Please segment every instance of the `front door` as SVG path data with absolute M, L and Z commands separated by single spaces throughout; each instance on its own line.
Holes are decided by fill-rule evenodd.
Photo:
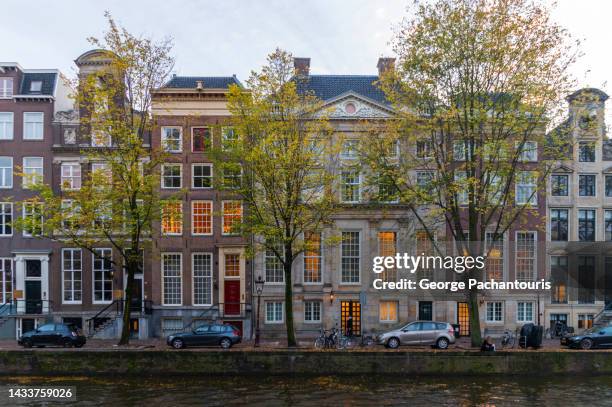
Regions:
M 224 311 L 226 315 L 240 315 L 240 280 L 225 280 L 224 285 L 224 303 L 225 301 Z
M 25 280 L 25 295 L 26 305 L 25 310 L 26 314 L 42 314 L 41 280 Z
M 606 262 L 605 279 L 604 297 L 605 305 L 605 310 L 612 310 L 612 268 L 608 268 L 608 262 Z
M 361 336 L 361 305 L 359 301 L 341 301 L 341 327 L 342 331 L 345 335 L 350 334 L 357 336 Z
M 457 302 L 457 323 L 459 326 L 459 336 L 470 336 L 469 313 L 469 304 L 466 302 Z
M 143 279 L 135 277 L 133 281 L 132 290 L 132 295 L 130 307 L 132 312 L 142 312 L 143 296 L 143 289 L 142 285 Z
M 433 305 L 431 301 L 420 301 L 419 304 L 419 317 L 418 319 L 422 321 L 429 321 L 433 320 Z
M 21 321 L 21 333 L 23 334 L 30 331 L 34 330 L 36 326 L 36 320 L 31 318 L 23 318 Z

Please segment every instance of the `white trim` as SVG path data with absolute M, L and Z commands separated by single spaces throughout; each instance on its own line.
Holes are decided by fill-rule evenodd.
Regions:
M 362 251 L 362 238 L 363 232 L 359 229 L 355 230 L 355 229 L 340 230 L 341 241 L 339 246 L 340 254 L 339 252 L 340 262 L 340 277 L 338 285 L 352 285 L 354 286 L 361 285 L 361 263 L 363 254 Z M 358 260 L 359 258 L 358 265 L 358 275 L 359 279 L 355 282 L 349 282 L 343 281 L 342 258 L 342 233 L 352 233 L 357 232 L 359 237 L 358 239 L 359 255 Z
M 92 283 L 91 292 L 91 296 L 92 304 L 109 304 L 113 302 L 114 284 L 114 277 L 110 279 L 111 283 L 111 299 L 107 300 L 95 301 L 95 275 L 96 271 L 94 267 L 94 263 L 96 257 L 94 253 L 91 253 L 91 285 Z M 110 250 L 111 260 L 113 256 L 113 250 L 109 247 L 95 247 L 93 251 L 100 250 Z M 99 271 L 103 273 L 105 271 L 101 270 Z M 112 269 L 112 263 L 111 265 L 111 271 Z M 101 291 L 104 292 L 104 290 Z
M 0 189 L 12 189 L 14 186 L 14 158 L 11 156 L 0 156 L 0 158 L 9 158 L 10 160 L 10 186 L 0 186 Z M 1 167 L 4 168 L 9 168 L 7 167 Z
M 313 232 L 319 234 L 320 238 L 320 243 L 319 247 L 320 247 L 319 255 L 320 263 L 319 262 L 320 268 L 319 272 L 320 274 L 320 281 L 316 282 L 305 282 L 305 270 L 306 250 L 303 251 L 302 256 L 302 283 L 305 285 L 315 286 L 319 286 L 323 284 L 324 280 L 324 266 L 325 262 L 324 253 L 323 236 L 323 232 Z M 302 232 L 303 239 L 305 239 L 303 234 Z
M 214 256 L 212 252 L 192 252 L 191 259 L 191 288 L 192 306 L 213 306 L 214 286 Z M 210 256 L 210 303 L 195 303 L 195 275 L 194 271 L 195 267 L 195 255 L 206 255 Z
M 515 230 L 514 251 L 514 266 L 515 274 L 514 278 L 518 281 L 517 269 L 516 265 L 517 261 L 518 249 L 517 247 L 518 243 L 518 233 L 533 233 L 534 237 L 534 244 L 533 267 L 533 271 L 532 280 L 528 281 L 537 281 L 538 263 L 538 257 L 537 253 L 538 249 L 538 232 L 531 230 Z
M 12 237 L 14 234 L 14 228 L 12 224 L 15 220 L 14 207 L 13 202 L 0 201 L 0 207 L 1 207 L 5 205 L 9 205 L 10 209 L 11 225 L 11 233 L 9 234 L 4 234 L 0 232 L 0 237 Z M 0 217 L 4 216 L 4 212 L 0 212 Z
M 78 248 L 62 248 L 61 251 L 61 294 L 62 304 L 82 304 L 83 294 L 83 262 L 84 258 L 83 256 L 82 249 Z M 65 271 L 64 266 L 64 251 L 78 251 L 80 254 L 80 258 L 81 266 L 80 270 L 81 276 L 80 283 L 81 281 L 81 300 L 65 300 L 64 294 L 65 292 L 64 275 Z M 73 299 L 74 295 L 77 291 L 73 287 L 70 291 L 72 294 Z M 71 269 L 73 275 L 76 269 Z M 72 286 L 74 286 L 74 277 L 73 282 Z
M 378 305 L 378 319 L 379 323 L 386 324 L 397 324 L 399 321 L 399 302 L 398 300 L 390 299 L 380 299 Z M 385 320 L 381 318 L 381 307 L 382 303 L 394 303 L 395 305 L 395 309 L 396 319 L 394 320 Z M 432 306 L 432 318 L 433 316 L 433 304 Z M 418 311 L 418 304 L 417 306 L 417 313 Z
M 240 234 L 234 233 L 228 233 L 224 232 L 225 226 L 225 203 L 228 202 L 240 202 L 241 213 L 240 216 L 240 222 L 244 221 L 243 220 L 244 214 L 244 209 L 242 200 L 222 200 L 221 203 L 222 207 L 221 218 L 221 231 L 223 236 L 237 236 Z
M 162 126 L 160 132 L 161 130 L 160 137 L 160 143 L 162 150 L 168 153 L 182 153 L 183 151 L 183 130 L 182 126 Z M 170 150 L 166 149 L 165 136 L 165 132 L 164 134 L 165 129 L 179 129 L 179 150 Z
M 161 165 L 161 189 L 165 189 L 169 190 L 174 189 L 181 189 L 183 185 L 183 167 L 182 163 L 180 163 L 169 162 Z M 164 186 L 165 182 L 164 181 L 165 174 L 164 176 L 164 171 L 167 166 L 169 167 L 173 167 L 177 166 L 180 168 L 179 183 L 180 185 L 177 187 L 170 187 Z
M 321 299 L 316 299 L 310 300 L 304 300 L 303 302 L 304 306 L 303 317 L 303 322 L 306 324 L 319 324 L 322 322 L 323 318 L 323 300 Z M 306 304 L 308 303 L 318 303 L 319 305 L 319 319 L 317 320 L 307 320 L 306 317 Z M 312 314 L 312 309 L 311 312 Z
M 285 321 L 285 302 L 281 300 L 271 300 L 267 301 L 264 301 L 264 320 L 266 324 L 283 324 Z M 268 320 L 267 305 L 270 304 L 277 304 L 280 303 L 281 305 L 281 320 Z
M 175 307 L 183 305 L 183 252 L 161 252 L 160 260 L 161 264 L 160 270 L 161 272 L 161 282 L 160 286 L 161 290 L 161 306 Z M 164 255 L 179 255 L 180 263 L 179 261 L 180 271 L 179 275 L 180 281 L 180 293 L 179 291 L 180 298 L 180 302 L 176 304 L 169 304 L 165 303 L 164 288 L 165 290 L 164 283 Z
M 192 163 L 191 166 L 191 189 L 198 190 L 208 190 L 213 188 L 213 164 L 211 163 Z M 197 166 L 208 166 L 210 169 L 210 182 L 211 186 L 209 187 L 195 187 L 194 184 L 195 177 L 194 176 L 194 167 Z
M 22 169 L 24 173 L 22 180 L 22 189 L 31 189 L 30 186 L 38 185 L 38 182 L 44 183 L 44 157 L 40 156 L 22 156 Z M 41 166 L 39 167 L 28 166 L 27 168 L 32 168 L 41 169 L 40 179 L 38 179 L 38 174 L 36 174 L 36 179 L 32 179 L 32 178 L 25 174 L 26 170 L 26 166 L 25 163 L 26 159 L 33 159 L 41 159 Z
M 535 322 L 535 318 L 534 318 L 536 311 L 535 302 L 533 301 L 517 301 L 516 304 L 516 313 L 515 318 L 517 323 L 531 323 Z M 519 304 L 521 304 L 522 303 L 526 304 L 528 303 L 532 305 L 531 312 L 531 319 L 525 320 L 519 320 Z
M 212 236 L 214 231 L 214 200 L 192 200 L 191 203 L 190 219 L 191 233 L 192 236 Z M 195 233 L 194 218 L 194 203 L 210 203 L 210 233 Z
M 9 138 L 0 138 L 0 141 L 10 141 L 14 140 L 15 137 L 14 132 L 14 112 L 10 111 L 9 112 L 5 111 L 0 111 L 0 114 L 10 114 L 11 117 L 10 124 L 11 124 L 10 129 L 11 137 Z M 1 122 L 4 123 L 8 123 L 10 122 Z M 4 99 L 2 98 L 0 97 L 0 99 Z
M 23 121 L 22 128 L 22 140 L 27 141 L 43 141 L 45 137 L 45 117 L 44 112 L 36 111 L 24 111 L 22 117 Z M 42 117 L 41 131 L 41 135 L 40 138 L 27 138 L 26 135 L 26 115 L 28 115 L 29 114 L 40 114 Z M 36 95 L 39 96 L 41 95 Z
M 180 200 L 165 200 L 162 202 L 161 213 L 161 220 L 160 231 L 162 236 L 182 236 L 184 227 L 184 214 L 183 207 L 184 201 Z M 180 232 L 174 233 L 165 232 L 163 223 L 164 221 L 164 205 L 170 202 L 175 203 L 177 202 L 181 204 L 179 205 L 180 209 Z
M 191 138 L 190 143 L 190 152 L 193 153 L 200 154 L 204 154 L 208 152 L 205 147 L 204 151 L 194 151 L 193 146 L 194 134 L 192 130 L 202 128 L 211 130 L 210 131 L 210 147 L 208 148 L 212 149 L 213 147 L 214 142 L 213 127 L 211 126 L 201 125 L 203 126 L 191 126 L 190 129 Z
M 489 324 L 504 324 L 505 316 L 505 302 L 503 301 L 486 301 L 485 304 L 485 322 Z M 489 320 L 488 317 L 488 304 L 492 303 L 491 304 L 497 303 L 501 304 L 501 320 Z

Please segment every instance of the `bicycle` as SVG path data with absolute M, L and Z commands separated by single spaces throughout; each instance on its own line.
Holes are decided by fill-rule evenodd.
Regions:
M 321 328 L 319 336 L 315 339 L 314 345 L 315 349 L 327 349 L 329 346 L 329 340 L 326 334 L 327 331 Z
M 516 336 L 513 332 L 509 330 L 505 330 L 501 340 L 501 343 L 502 349 L 509 348 L 514 348 L 516 340 Z

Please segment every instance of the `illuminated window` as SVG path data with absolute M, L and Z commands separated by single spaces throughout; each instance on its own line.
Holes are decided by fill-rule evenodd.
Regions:
M 396 232 L 388 231 L 378 232 L 379 256 L 388 257 L 390 256 L 393 257 L 396 255 L 397 251 Z M 381 275 L 382 281 L 397 281 L 397 269 L 394 267 L 390 268 L 386 268 Z
M 594 315 L 592 314 L 579 314 L 578 317 L 578 329 L 588 329 L 592 327 L 593 325 Z
M 182 201 L 165 201 L 162 205 L 162 234 L 169 235 L 178 235 L 182 234 Z
M 485 240 L 486 246 L 485 250 L 486 252 L 486 267 L 485 265 L 486 280 L 502 281 L 504 273 L 504 239 L 502 234 L 496 234 L 493 232 L 486 232 Z
M 398 321 L 398 301 L 380 301 L 379 306 L 379 318 L 380 322 L 393 323 Z
M 192 201 L 192 234 L 197 235 L 208 235 L 212 234 L 213 219 L 212 216 L 213 205 L 212 201 Z
M 551 256 L 551 283 L 552 287 L 551 294 L 551 303 L 567 303 L 568 297 L 567 299 L 568 271 L 568 260 L 567 256 Z
M 236 234 L 236 229 L 242 221 L 242 205 L 241 201 L 222 201 L 222 230 L 224 235 Z
M 304 238 L 305 242 L 304 261 L 303 265 L 304 273 L 304 283 L 318 283 L 322 282 L 322 250 L 321 233 L 315 232 L 306 232 Z
M 240 277 L 240 253 L 226 253 L 224 257 L 225 273 L 225 277 Z

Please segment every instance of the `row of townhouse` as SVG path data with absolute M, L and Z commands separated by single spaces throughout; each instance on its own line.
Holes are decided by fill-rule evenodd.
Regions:
M 330 226 L 318 234 L 309 234 L 309 248 L 294 265 L 293 281 L 286 283 L 280 264 L 270 252 L 247 256 L 250 240 L 232 233 L 231 224 L 241 221 L 245 208 L 230 192 L 213 189 L 212 178 L 217 175 L 206 149 L 234 136 L 227 104 L 229 85 L 242 86 L 236 77 L 172 77 L 165 86 L 153 92 L 154 131 L 142 140 L 147 147 L 167 149 L 169 158 L 161 168 L 161 197 L 181 195 L 182 201 L 169 209 L 182 215 L 162 220 L 148 253 L 143 253 L 142 272 L 136 276 L 131 329 L 135 338 L 160 337 L 209 319 L 235 324 L 249 338 L 258 317 L 264 337 L 283 337 L 285 330 L 284 283 L 293 284 L 295 326 L 300 337 L 314 336 L 320 328 L 345 327 L 350 317 L 356 334 L 376 332 L 407 320 L 442 320 L 459 324 L 462 335 L 469 334 L 469 312 L 464 293 L 378 290 L 373 288 L 372 257 L 405 252 L 434 254 L 431 242 L 403 204 L 369 202 L 364 176 L 349 165 L 356 159 L 354 146 L 363 135 L 362 120 L 383 121 L 394 118 L 394 110 L 376 84 L 383 70 L 393 68 L 393 59 L 381 58 L 378 63 L 379 75 L 312 75 L 309 58 L 294 58 L 296 72 L 303 77 L 300 90 L 312 92 L 324 102 L 337 137 L 344 145 L 331 170 L 339 179 L 338 200 L 341 204 Z M 83 250 L 14 231 L 10 223 L 16 216 L 29 216 L 32 209 L 16 207 L 16 202 L 32 195 L 15 171 L 38 175 L 58 190 L 79 187 L 83 176 L 105 163 L 89 161 L 82 151 L 91 148 L 106 148 L 105 144 L 80 134 L 79 111 L 75 111 L 61 74 L 55 70 L 24 70 L 16 63 L 0 63 L 0 337 L 13 337 L 48 320 L 71 322 L 100 337 L 118 336 L 121 322 L 112 304 L 121 297 L 126 281 L 123 273 Z M 606 258 L 606 241 L 612 241 L 612 168 L 605 165 L 612 160 L 612 147 L 604 132 L 605 93 L 587 88 L 570 96 L 568 126 L 573 143 L 572 156 L 555 167 L 546 190 L 538 192 L 531 211 L 497 242 L 487 261 L 486 278 L 507 281 L 551 280 L 553 290 L 487 291 L 481 295 L 480 312 L 483 329 L 492 331 L 534 322 L 546 325 L 555 320 L 580 328 L 589 327 L 612 302 L 612 254 Z M 104 51 L 91 50 L 75 59 L 80 79 L 108 64 Z M 455 279 L 455 273 L 432 269 L 420 271 L 418 277 L 439 280 Z M 448 231 L 441 225 L 435 232 L 435 239 L 445 242 Z M 340 245 L 324 245 L 329 236 L 342 236 Z M 266 282 L 258 294 L 254 281 L 260 278 Z M 113 256 L 112 250 L 101 244 L 100 253 Z M 261 297 L 261 310 L 253 308 L 259 293 Z M 540 149 L 535 145 L 535 156 L 526 159 L 537 161 Z M 526 192 L 534 185 L 519 185 Z

